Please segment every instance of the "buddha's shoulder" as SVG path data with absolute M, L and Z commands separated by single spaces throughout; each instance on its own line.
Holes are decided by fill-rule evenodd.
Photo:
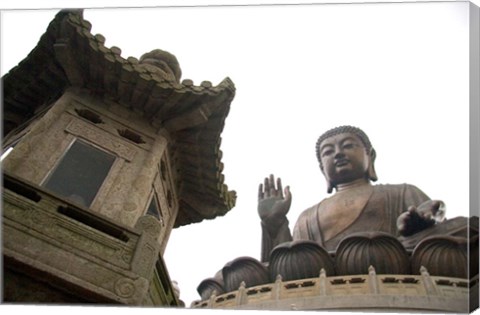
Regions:
M 306 220 L 311 216 L 315 214 L 321 206 L 323 201 L 326 199 L 324 199 L 318 203 L 306 209 L 301 212 L 298 218 L 298 220 Z
M 379 184 L 373 185 L 374 190 L 379 191 L 393 191 L 412 190 L 418 190 L 418 188 L 411 184 L 404 183 L 400 184 Z

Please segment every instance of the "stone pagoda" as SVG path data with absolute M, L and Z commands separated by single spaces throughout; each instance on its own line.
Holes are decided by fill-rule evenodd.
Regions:
M 82 10 L 63 10 L 57 14 L 36 46 L 26 58 L 2 78 L 3 90 L 3 212 L 2 223 L 3 255 L 3 301 L 9 303 L 88 303 L 173 306 L 181 305 L 162 258 L 172 229 L 226 214 L 235 205 L 236 195 L 225 186 L 221 159 L 220 136 L 236 90 L 229 77 L 216 86 L 205 80 L 198 87 L 190 80 L 181 80 L 181 69 L 175 56 L 160 49 L 145 54 L 139 59 L 132 57 L 124 59 L 118 47 L 105 47 L 105 37 L 91 34 L 91 24 L 84 19 Z

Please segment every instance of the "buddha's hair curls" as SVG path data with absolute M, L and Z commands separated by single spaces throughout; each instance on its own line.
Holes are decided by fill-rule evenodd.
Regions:
M 359 128 L 352 126 L 347 125 L 343 126 L 339 126 L 331 129 L 322 134 L 318 139 L 316 145 L 316 153 L 318 161 L 322 166 L 320 148 L 323 141 L 328 138 L 339 134 L 346 133 L 351 133 L 357 135 L 360 139 L 368 152 L 370 152 L 372 148 L 371 142 L 365 132 Z

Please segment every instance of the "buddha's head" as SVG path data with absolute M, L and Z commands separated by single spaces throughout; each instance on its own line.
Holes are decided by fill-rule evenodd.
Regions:
M 374 167 L 374 163 L 376 154 L 367 135 L 361 129 L 351 126 L 340 126 L 327 131 L 319 137 L 316 146 L 316 150 L 317 158 L 320 164 L 320 168 L 327 181 L 328 191 L 330 194 L 337 185 L 351 182 L 363 178 L 370 181 L 376 181 L 377 177 Z

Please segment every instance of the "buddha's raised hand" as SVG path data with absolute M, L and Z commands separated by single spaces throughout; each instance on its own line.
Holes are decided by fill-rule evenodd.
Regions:
M 287 185 L 283 191 L 282 186 L 281 178 L 277 178 L 276 185 L 274 175 L 270 175 L 269 177 L 265 178 L 264 183 L 259 185 L 258 196 L 258 213 L 264 224 L 266 224 L 269 230 L 274 230 L 280 226 L 285 220 L 291 204 L 292 196 Z

